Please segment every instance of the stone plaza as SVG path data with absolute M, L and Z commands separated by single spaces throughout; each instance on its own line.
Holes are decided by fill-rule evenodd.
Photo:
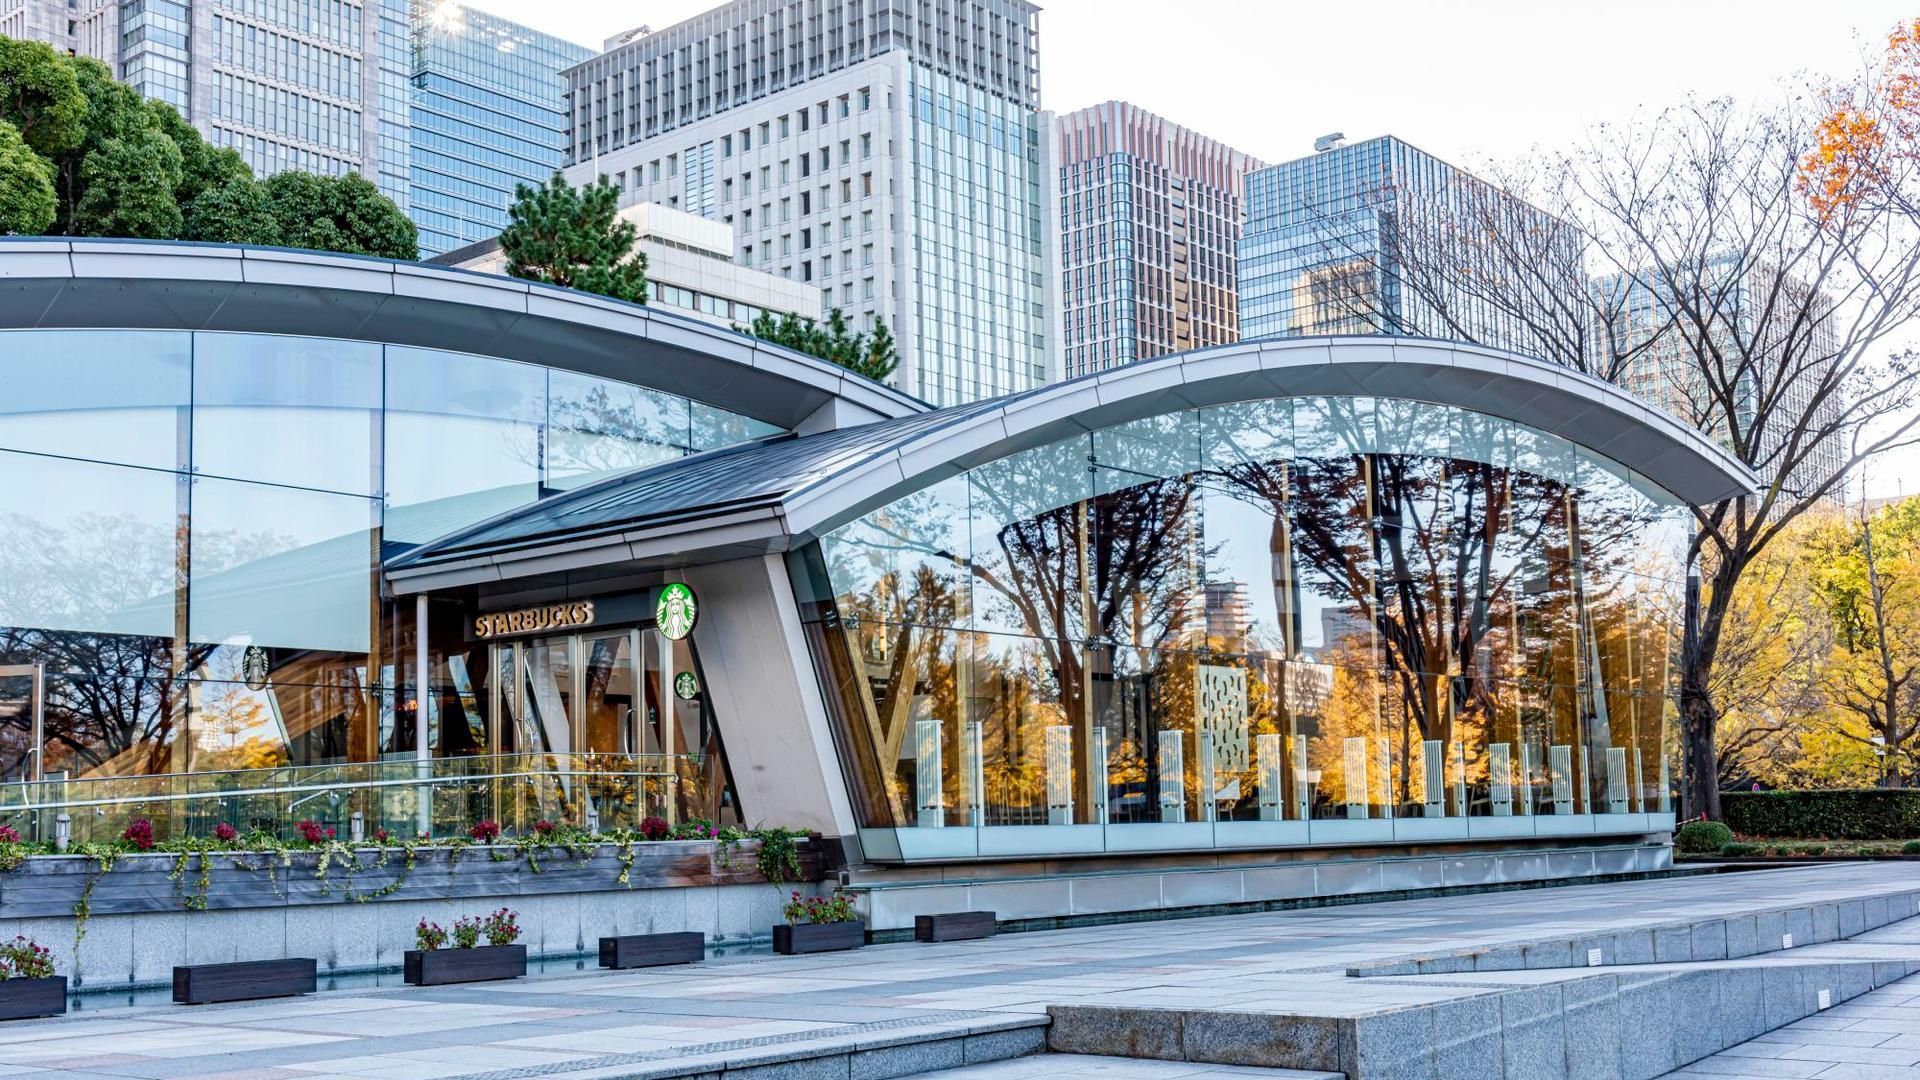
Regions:
M 809 957 L 738 956 L 652 971 L 570 974 L 467 987 L 341 990 L 296 1000 L 223 1006 L 86 1009 L 66 1019 L 8 1024 L 0 1041 L 0 1075 L 52 1080 L 519 1078 L 814 1077 L 862 1080 L 954 1070 L 973 1077 L 1106 1076 L 1152 1080 L 1230 1074 L 1439 1080 L 1459 1076 L 1512 1078 L 1693 1076 L 1915 1077 L 1920 1038 L 1920 886 L 1904 863 L 1850 863 L 1090 926 L 941 944 L 893 944 Z

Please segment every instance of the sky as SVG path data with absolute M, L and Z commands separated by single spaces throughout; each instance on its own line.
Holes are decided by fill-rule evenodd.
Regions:
M 1895 21 L 1920 15 L 1920 0 L 1832 0 L 1812 5 L 1761 0 L 1619 0 L 1602 6 L 1567 0 L 1188 0 L 1050 0 L 1040 15 L 1042 105 L 1061 113 L 1113 98 L 1128 100 L 1269 162 L 1304 156 L 1322 133 L 1341 132 L 1353 140 L 1391 133 L 1465 168 L 1512 161 L 1534 149 L 1576 145 L 1593 126 L 1702 95 L 1756 98 L 1782 93 L 1783 78 L 1798 73 L 1853 74 L 1865 69 Z M 717 5 L 720 0 L 465 0 L 472 6 L 592 47 L 639 24 L 661 29 Z M 1872 494 L 1920 491 L 1920 450 L 1877 464 L 1868 476 Z

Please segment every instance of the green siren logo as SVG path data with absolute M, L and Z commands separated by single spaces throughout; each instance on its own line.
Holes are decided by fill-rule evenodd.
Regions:
M 674 686 L 677 697 L 683 700 L 694 700 L 698 695 L 698 683 L 694 673 L 687 671 L 682 671 L 675 677 Z
M 697 607 L 694 593 L 686 584 L 675 582 L 664 586 L 659 596 L 656 607 L 656 619 L 659 630 L 669 639 L 678 640 L 686 638 L 694 628 L 697 617 Z

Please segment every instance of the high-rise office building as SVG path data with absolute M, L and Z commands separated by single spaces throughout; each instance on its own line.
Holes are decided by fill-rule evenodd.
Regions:
M 1536 340 L 1539 327 L 1554 320 L 1557 307 L 1578 312 L 1579 304 L 1556 305 L 1547 297 L 1494 296 L 1475 287 L 1476 272 L 1495 274 L 1516 255 L 1516 246 L 1484 243 L 1480 238 L 1492 229 L 1526 238 L 1527 259 L 1548 259 L 1556 269 L 1542 276 L 1572 289 L 1584 288 L 1576 229 L 1473 175 L 1389 135 L 1347 145 L 1340 136 L 1327 136 L 1311 156 L 1258 170 L 1247 177 L 1247 220 L 1239 245 L 1239 306 L 1242 338 L 1344 334 L 1391 334 L 1463 339 L 1535 355 L 1554 355 Z
M 1839 422 L 1841 403 L 1835 395 L 1815 400 L 1839 355 L 1832 297 L 1773 267 L 1743 262 L 1729 255 L 1708 262 L 1693 291 L 1698 293 L 1684 309 L 1667 293 L 1643 280 L 1612 276 L 1593 284 L 1608 300 L 1601 308 L 1616 321 L 1611 333 L 1594 335 L 1631 359 L 1617 381 L 1631 392 L 1723 443 L 1730 441 L 1730 422 L 1752 437 L 1765 397 L 1769 418 L 1753 458 L 1764 480 L 1779 470 L 1773 456 L 1782 452 L 1796 422 L 1805 417 L 1813 429 L 1830 432 L 1807 448 L 1798 468 L 1789 471 L 1786 487 L 1791 496 L 1811 489 L 1841 471 L 1847 452 Z M 1735 385 L 1737 396 L 1730 405 L 1719 400 L 1702 367 L 1701 356 L 1719 356 L 1730 378 L 1713 380 Z M 1719 309 L 1699 322 L 1681 313 L 1704 305 Z M 1845 487 L 1837 487 L 1823 500 L 1835 506 L 1844 504 Z M 1804 328 L 1794 325 L 1802 315 L 1817 316 Z
M 542 185 L 564 162 L 567 138 L 564 70 L 594 55 L 593 50 L 452 2 L 416 5 L 413 46 L 411 215 L 419 228 L 421 255 L 430 256 L 494 238 L 503 230 L 517 184 Z
M 410 0 L 72 0 L 0 0 L 0 33 L 45 41 L 64 51 L 99 58 L 141 95 L 171 104 L 214 145 L 234 147 L 258 176 L 294 168 L 331 176 L 357 170 L 405 210 L 410 194 L 409 112 Z
M 737 0 L 658 32 L 633 32 L 569 72 L 571 182 L 606 176 L 622 190 L 621 204 L 661 203 L 734 225 L 741 263 L 810 284 L 861 329 L 883 318 L 896 336 L 901 363 L 893 379 L 902 389 L 936 403 L 961 402 L 1030 388 L 1044 381 L 1049 347 L 1054 173 L 1040 125 L 1035 5 L 1025 0 Z
M 0 0 L 0 36 L 45 42 L 60 52 L 102 59 L 116 70 L 121 30 L 118 0 Z
M 1057 117 L 1051 131 L 1059 168 L 1061 351 L 1064 375 L 1070 377 L 1167 353 L 1233 342 L 1240 338 L 1235 249 L 1240 236 L 1245 174 L 1265 163 L 1129 103 L 1111 101 Z

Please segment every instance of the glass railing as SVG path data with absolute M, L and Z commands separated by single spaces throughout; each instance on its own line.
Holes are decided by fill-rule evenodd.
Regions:
M 525 833 L 541 820 L 599 831 L 637 827 L 648 816 L 672 822 L 720 816 L 720 784 L 712 762 L 700 755 L 506 754 L 424 760 L 403 760 L 114 778 L 58 779 L 0 784 L 0 822 L 17 830 L 24 839 L 52 843 L 64 814 L 70 843 L 118 840 L 132 820 L 150 820 L 156 837 L 210 837 L 223 822 L 243 833 L 260 831 L 295 840 L 299 823 L 311 821 L 342 840 L 356 838 L 465 837 L 480 820 L 493 820 L 509 833 Z

